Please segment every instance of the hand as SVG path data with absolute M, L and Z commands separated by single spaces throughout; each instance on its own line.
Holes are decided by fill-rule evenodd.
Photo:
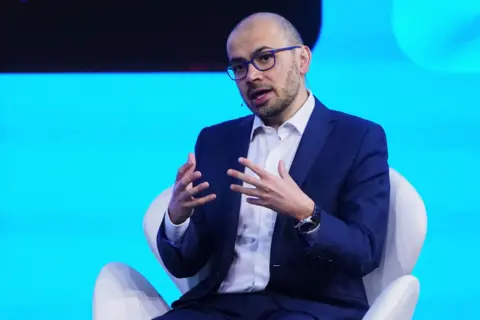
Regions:
M 168 207 L 168 213 L 171 220 L 174 224 L 180 224 L 190 217 L 194 208 L 198 206 L 202 205 L 215 199 L 216 195 L 212 194 L 199 198 L 194 198 L 195 195 L 209 187 L 209 182 L 204 182 L 194 187 L 193 186 L 193 182 L 201 177 L 201 172 L 195 171 L 196 165 L 196 160 L 194 155 L 191 152 L 188 157 L 188 162 L 182 165 L 178 171 L 172 195 Z
M 249 197 L 245 200 L 249 203 L 266 207 L 274 211 L 292 216 L 299 220 L 306 218 L 312 214 L 314 209 L 314 201 L 309 198 L 298 186 L 288 173 L 283 160 L 279 161 L 278 170 L 280 177 L 273 175 L 251 161 L 240 157 L 239 162 L 252 170 L 259 178 L 253 177 L 233 169 L 227 171 L 228 175 L 241 180 L 250 185 L 256 188 L 245 187 L 240 185 L 232 184 L 231 189 L 236 192 L 244 194 Z

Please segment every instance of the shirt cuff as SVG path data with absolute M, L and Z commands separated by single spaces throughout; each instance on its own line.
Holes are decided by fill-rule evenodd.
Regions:
M 165 222 L 164 226 L 165 228 L 165 234 L 168 241 L 174 244 L 178 244 L 182 239 L 187 229 L 190 222 L 190 218 L 186 219 L 183 223 L 179 224 L 174 224 L 171 220 L 167 210 L 165 213 L 165 218 L 164 216 Z

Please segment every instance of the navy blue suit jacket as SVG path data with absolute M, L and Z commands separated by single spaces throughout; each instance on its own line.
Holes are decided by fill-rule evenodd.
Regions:
M 387 146 L 385 132 L 378 124 L 350 115 L 328 109 L 320 101 L 316 100 L 315 108 L 308 122 L 289 172 L 300 188 L 322 208 L 320 228 L 309 242 L 294 227 L 296 221 L 290 216 L 278 215 L 272 240 L 269 283 L 266 291 L 279 295 L 279 301 L 286 309 L 299 310 L 330 319 L 359 319 L 368 309 L 368 303 L 362 278 L 379 266 L 386 237 L 390 188 Z M 247 156 L 253 119 L 252 115 L 204 128 L 199 134 L 195 149 L 198 170 L 202 172 L 202 177 L 197 183 L 208 181 L 211 187 L 205 193 L 217 193 L 217 200 L 195 210 L 189 226 L 181 243 L 176 247 L 166 240 L 163 222 L 160 227 L 157 238 L 158 249 L 166 268 L 177 278 L 194 276 L 210 260 L 211 266 L 209 275 L 198 285 L 183 296 L 173 306 L 192 302 L 215 292 L 225 277 L 233 259 L 240 204 L 240 195 L 230 190 L 230 183 L 242 183 L 226 174 L 229 168 L 244 171 L 237 158 Z

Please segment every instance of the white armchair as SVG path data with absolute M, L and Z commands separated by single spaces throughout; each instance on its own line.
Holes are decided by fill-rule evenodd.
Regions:
M 383 257 L 380 267 L 364 278 L 367 296 L 371 306 L 363 320 L 407 320 L 412 318 L 419 297 L 419 282 L 417 278 L 411 275 L 420 253 L 426 235 L 427 221 L 426 212 L 423 201 L 412 185 L 395 170 L 390 169 L 391 187 L 391 201 L 389 215 L 388 235 Z M 137 271 L 123 263 L 110 263 L 102 268 L 96 281 L 93 300 L 93 320 L 150 320 L 169 311 L 169 306 L 148 281 Z M 163 267 L 163 264 L 156 248 L 156 235 L 173 189 L 169 188 L 160 194 L 149 207 L 143 221 L 143 226 L 149 246 Z M 201 271 L 197 276 L 186 279 L 178 279 L 174 277 L 164 268 L 182 293 L 186 292 L 198 282 L 205 270 Z

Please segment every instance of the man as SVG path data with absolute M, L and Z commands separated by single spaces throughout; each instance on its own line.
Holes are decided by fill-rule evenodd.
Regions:
M 173 304 L 173 310 L 156 319 L 284 319 L 361 319 L 369 307 L 362 279 L 379 265 L 386 235 L 389 200 L 389 171 L 386 140 L 383 129 L 377 124 L 346 114 L 329 110 L 306 89 L 305 77 L 309 69 L 311 52 L 292 25 L 283 17 L 269 13 L 258 13 L 246 18 L 235 27 L 228 39 L 229 74 L 236 83 L 240 93 L 253 115 L 205 128 L 199 133 L 194 155 L 190 154 L 187 162 L 179 169 L 168 210 L 158 232 L 157 242 L 159 252 L 166 267 L 174 276 L 181 278 L 195 275 L 208 263 L 208 276 Z

